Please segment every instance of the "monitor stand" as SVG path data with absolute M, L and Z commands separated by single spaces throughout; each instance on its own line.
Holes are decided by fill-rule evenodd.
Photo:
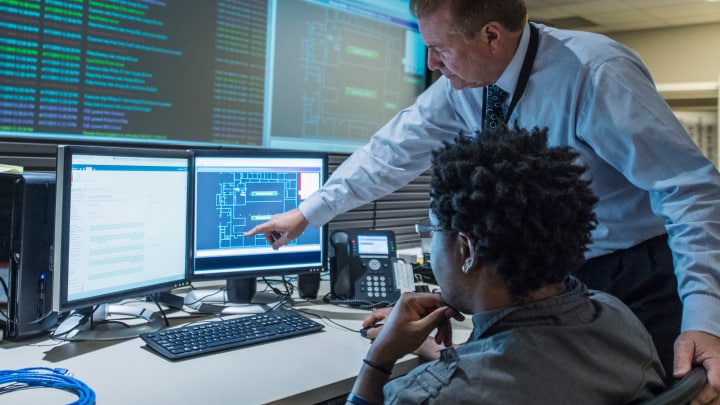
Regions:
M 191 290 L 185 297 L 184 301 L 186 305 L 201 312 L 217 314 L 248 314 L 265 313 L 271 308 L 263 303 L 255 303 L 253 299 L 257 291 L 257 281 L 255 277 L 234 277 L 226 280 L 226 289 L 218 291 L 214 293 L 210 291 L 202 289 L 198 290 Z
M 164 324 L 162 318 L 154 312 L 142 307 L 113 304 L 103 304 L 96 307 L 76 310 L 60 323 L 56 329 L 52 332 L 52 336 L 57 339 L 73 341 L 112 340 L 128 339 L 137 337 L 142 333 L 157 331 L 162 328 Z M 120 325 L 110 322 L 104 322 L 114 315 L 134 318 L 139 323 L 133 324 L 124 324 Z
M 252 301 L 254 296 L 257 291 L 257 279 L 254 277 L 234 277 L 226 280 L 226 294 L 228 303 L 241 304 L 250 304 Z

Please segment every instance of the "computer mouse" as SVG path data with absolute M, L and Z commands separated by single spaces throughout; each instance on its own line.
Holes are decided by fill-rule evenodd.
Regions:
M 372 340 L 367 334 L 368 330 L 373 329 L 379 327 L 383 325 L 382 323 L 378 323 L 371 326 L 367 328 L 362 328 L 360 331 L 361 336 Z

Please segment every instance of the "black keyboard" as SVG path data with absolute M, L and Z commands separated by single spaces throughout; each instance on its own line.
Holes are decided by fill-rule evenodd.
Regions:
M 161 355 L 170 359 L 177 359 L 200 355 L 216 351 L 283 339 L 319 331 L 323 329 L 323 325 L 294 310 L 276 310 L 270 312 L 226 320 L 214 320 L 185 325 L 180 327 L 145 333 L 139 335 L 147 345 Z

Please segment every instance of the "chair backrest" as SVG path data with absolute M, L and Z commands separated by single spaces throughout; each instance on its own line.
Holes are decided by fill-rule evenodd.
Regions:
M 706 370 L 702 367 L 695 367 L 681 379 L 676 381 L 665 391 L 659 395 L 640 404 L 642 405 L 682 405 L 687 404 L 700 392 L 707 382 L 707 377 Z

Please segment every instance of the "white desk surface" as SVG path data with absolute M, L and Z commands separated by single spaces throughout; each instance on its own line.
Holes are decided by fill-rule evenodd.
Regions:
M 300 303 L 295 308 L 328 316 L 335 322 L 353 330 L 349 331 L 325 319 L 318 320 L 326 326 L 322 332 L 259 345 L 203 355 L 177 361 L 167 360 L 148 349 L 140 338 L 125 340 L 85 342 L 63 342 L 44 337 L 14 342 L 5 341 L 0 343 L 0 369 L 16 369 L 39 366 L 68 369 L 95 392 L 98 405 L 127 404 L 194 404 L 198 405 L 243 404 L 312 404 L 340 396 L 349 392 L 371 342 L 356 332 L 369 311 L 318 303 Z M 0 395 L 0 404 L 67 404 L 78 399 L 74 394 L 49 388 L 37 388 Z M 420 362 L 415 356 L 409 355 L 399 361 L 394 370 L 395 375 L 405 374 Z M 456 327 L 454 335 L 457 342 L 465 341 L 470 332 L 466 321 Z

